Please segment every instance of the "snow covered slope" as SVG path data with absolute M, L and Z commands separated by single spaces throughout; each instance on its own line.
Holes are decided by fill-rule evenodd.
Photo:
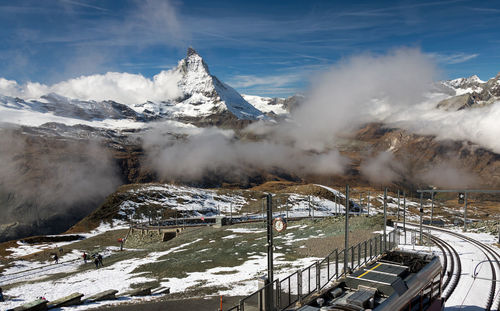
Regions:
M 286 108 L 284 104 L 285 99 L 281 98 L 264 97 L 252 95 L 248 95 L 242 94 L 243 98 L 248 102 L 261 111 L 265 113 L 273 113 L 279 115 L 284 115 L 288 114 L 288 110 Z

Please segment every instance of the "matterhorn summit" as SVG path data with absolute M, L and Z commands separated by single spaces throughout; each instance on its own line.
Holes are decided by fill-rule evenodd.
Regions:
M 227 118 L 232 116 L 239 120 L 256 120 L 266 118 L 264 114 L 245 100 L 238 92 L 228 85 L 222 82 L 216 77 L 211 74 L 207 65 L 199 54 L 192 48 L 188 48 L 187 57 L 179 62 L 178 66 L 175 70 L 181 77 L 178 83 L 178 87 L 182 93 L 181 97 L 175 100 L 173 104 L 169 108 L 172 112 L 172 116 L 178 118 L 212 118 L 223 115 Z

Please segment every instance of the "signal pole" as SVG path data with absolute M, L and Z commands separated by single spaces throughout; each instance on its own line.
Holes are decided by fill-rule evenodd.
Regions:
M 397 217 L 397 221 L 401 220 L 400 219 L 400 191 L 399 188 L 397 193 L 398 197 L 398 204 Z
M 266 197 L 267 201 L 267 242 L 268 250 L 267 248 L 268 256 L 268 279 L 271 284 L 273 281 L 273 248 L 272 215 L 272 195 L 268 193 Z
M 406 194 L 404 189 L 403 194 L 403 229 L 405 237 L 404 240 L 406 246 Z
M 368 195 L 367 208 L 367 214 L 369 218 L 370 203 L 370 191 L 368 191 Z
M 383 234 L 384 241 L 383 245 L 384 247 L 384 251 L 387 249 L 386 244 L 386 234 L 387 216 L 387 188 L 385 188 L 384 191 L 384 203 L 383 207 L 384 215 Z
M 433 219 L 434 203 L 434 192 L 432 192 L 431 195 L 431 219 L 430 224 L 432 227 L 433 223 Z
M 423 213 L 423 193 L 420 193 L 420 245 L 422 245 L 422 237 L 423 225 L 422 227 L 423 219 L 422 221 Z
M 468 231 L 467 230 L 467 223 L 466 225 L 467 218 L 467 214 L 468 198 L 468 194 L 469 193 L 465 192 L 465 200 L 464 217 L 464 232 Z
M 345 240 L 344 261 L 344 271 L 345 275 L 347 275 L 348 267 L 348 258 L 349 238 L 349 185 L 346 185 L 346 196 L 345 217 Z

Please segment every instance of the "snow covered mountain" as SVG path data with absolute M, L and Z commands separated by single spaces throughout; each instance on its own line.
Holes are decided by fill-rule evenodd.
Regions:
M 305 100 L 304 96 L 300 94 L 297 94 L 287 98 L 280 98 L 264 97 L 252 95 L 248 95 L 242 94 L 243 98 L 248 102 L 261 111 L 267 114 L 272 115 L 285 116 L 289 114 L 293 109 Z
M 481 80 L 475 75 L 468 78 L 461 78 L 452 80 L 444 81 L 440 83 L 443 89 L 445 89 L 452 97 L 445 99 L 438 103 L 437 107 L 446 110 L 460 110 L 468 108 L 481 107 L 493 104 L 500 99 L 500 72 L 497 76 L 485 82 Z
M 207 65 L 199 54 L 193 49 L 189 47 L 186 59 L 181 60 L 178 65 L 168 77 L 172 79 L 178 79 L 177 84 L 181 95 L 175 99 L 153 100 L 137 104 L 124 104 L 110 100 L 103 101 L 72 99 L 53 92 L 42 96 L 37 99 L 31 99 L 0 95 L 0 107 L 1 113 L 0 121 L 28 125 L 40 125 L 46 122 L 59 122 L 67 124 L 75 124 L 79 121 L 126 120 L 136 122 L 146 122 L 159 119 L 179 120 L 194 123 L 201 120 L 210 119 L 213 124 L 218 124 L 218 118 L 233 119 L 234 122 L 259 120 L 268 118 L 264 113 L 250 104 L 235 90 L 211 74 Z
M 228 111 L 232 113 L 236 118 L 243 120 L 255 120 L 265 118 L 262 112 L 250 104 L 235 90 L 228 85 L 222 82 L 216 77 L 211 75 L 207 65 L 198 53 L 194 49 L 189 48 L 186 58 L 180 61 L 176 71 L 182 75 L 178 85 L 183 94 L 183 97 L 175 101 L 174 105 L 168 107 L 173 116 L 178 117 L 204 117 Z

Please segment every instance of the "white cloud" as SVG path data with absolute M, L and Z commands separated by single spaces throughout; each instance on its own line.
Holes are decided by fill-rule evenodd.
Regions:
M 147 100 L 156 101 L 168 100 L 176 97 L 180 95 L 180 91 L 177 86 L 180 76 L 178 72 L 172 70 L 168 71 L 162 71 L 151 79 L 138 74 L 110 72 L 102 75 L 97 75 L 83 76 L 60 82 L 50 86 L 34 82 L 28 82 L 22 86 L 15 81 L 0 78 L 0 94 L 9 96 L 18 97 L 25 99 L 36 99 L 43 95 L 53 92 L 70 98 L 74 98 L 84 100 L 111 100 L 125 104 L 132 105 L 146 102 Z
M 303 77 L 302 75 L 294 74 L 285 74 L 283 75 L 266 76 L 244 75 L 238 75 L 234 76 L 230 82 L 230 86 L 237 88 L 246 88 L 258 86 L 281 87 L 301 80 Z

